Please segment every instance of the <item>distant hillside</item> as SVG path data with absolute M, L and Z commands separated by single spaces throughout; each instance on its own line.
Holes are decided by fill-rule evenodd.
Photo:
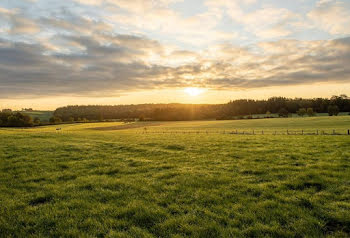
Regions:
M 52 117 L 53 115 L 53 111 L 19 111 L 22 113 L 30 116 L 34 119 L 36 117 L 38 117 L 39 118 L 41 122 L 48 122 L 51 116 Z

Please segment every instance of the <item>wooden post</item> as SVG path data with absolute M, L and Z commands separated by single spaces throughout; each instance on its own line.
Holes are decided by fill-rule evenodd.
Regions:
M 316 133 L 318 136 L 319 133 L 317 129 Z
M 348 128 L 348 135 L 350 135 L 350 130 Z
M 262 135 L 264 135 L 264 131 L 262 129 Z
M 304 134 L 302 129 L 301 134 L 303 135 Z
M 255 135 L 255 131 L 253 129 L 253 135 Z
M 287 128 L 287 135 L 289 135 L 289 132 Z

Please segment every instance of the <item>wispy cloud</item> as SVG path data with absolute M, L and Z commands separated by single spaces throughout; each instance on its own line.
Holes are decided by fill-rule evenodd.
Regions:
M 308 13 L 308 16 L 313 22 L 316 26 L 330 33 L 330 34 L 339 35 L 350 34 L 350 3 L 336 0 L 320 0 L 317 5 L 313 10 Z

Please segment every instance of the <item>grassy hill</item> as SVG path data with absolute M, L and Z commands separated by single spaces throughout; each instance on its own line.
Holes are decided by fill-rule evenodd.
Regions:
M 48 122 L 50 118 L 51 116 L 52 118 L 53 112 L 54 111 L 22 111 L 20 112 L 26 114 L 30 116 L 34 119 L 36 117 L 37 117 L 41 120 L 40 121 L 44 122 Z
M 350 126 L 350 116 L 336 117 L 293 118 L 229 121 L 161 122 L 147 122 L 128 124 L 117 122 L 62 125 L 62 130 L 57 133 L 56 126 L 22 129 L 0 128 L 0 235 L 22 237 L 33 236 L 148 237 L 278 237 L 350 237 L 350 135 L 282 135 L 286 128 L 297 131 L 334 130 L 345 132 Z M 237 129 L 241 131 L 264 130 L 265 135 L 240 135 L 224 133 Z M 282 133 L 278 135 L 273 135 L 274 130 Z

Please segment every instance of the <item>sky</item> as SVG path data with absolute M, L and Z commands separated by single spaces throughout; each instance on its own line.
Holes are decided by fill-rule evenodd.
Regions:
M 350 94 L 350 0 L 142 0 L 0 0 L 0 108 L 19 108 L 52 109 L 66 105 L 164 103 L 222 103 L 241 98 L 265 99 L 272 96 L 299 97 L 329 97 L 333 95 Z

